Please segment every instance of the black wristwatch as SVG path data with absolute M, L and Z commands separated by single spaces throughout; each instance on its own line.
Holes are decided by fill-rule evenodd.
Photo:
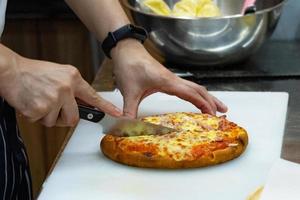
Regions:
M 111 58 L 110 53 L 111 49 L 115 47 L 119 41 L 128 38 L 134 38 L 142 42 L 143 44 L 146 39 L 147 39 L 148 35 L 147 31 L 144 28 L 132 25 L 133 24 L 130 24 L 126 25 L 113 32 L 109 32 L 107 37 L 104 40 L 101 46 L 104 52 L 107 57 Z

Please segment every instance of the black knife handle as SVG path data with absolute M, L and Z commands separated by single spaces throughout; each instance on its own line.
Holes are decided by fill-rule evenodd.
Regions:
M 100 121 L 105 115 L 105 113 L 95 108 L 83 105 L 78 104 L 79 114 L 80 118 L 86 120 L 96 123 Z

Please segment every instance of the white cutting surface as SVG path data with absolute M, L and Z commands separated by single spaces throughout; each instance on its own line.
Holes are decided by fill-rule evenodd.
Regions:
M 249 144 L 245 153 L 233 161 L 216 166 L 204 168 L 181 170 L 164 170 L 144 169 L 126 166 L 114 162 L 103 156 L 99 149 L 99 143 L 102 136 L 102 124 L 95 124 L 85 121 L 80 122 L 51 175 L 44 184 L 39 200 L 74 200 L 78 199 L 137 200 L 170 200 L 194 199 L 215 200 L 243 200 L 251 193 L 266 182 L 269 171 L 273 164 L 280 156 L 287 109 L 288 93 L 240 92 L 212 92 L 229 106 L 228 119 L 233 121 L 244 127 L 249 133 Z M 168 96 L 164 94 L 155 94 L 144 100 L 140 107 L 140 115 L 147 115 L 179 111 L 198 111 L 194 106 L 175 97 Z M 100 95 L 121 107 L 122 99 L 119 92 L 107 92 Z M 106 124 L 107 119 L 101 123 Z
M 297 163 L 295 163 L 281 159 L 278 159 L 271 169 L 268 177 L 267 182 L 263 190 L 263 192 L 261 196 L 261 200 L 299 200 L 300 198 L 300 192 L 299 188 L 300 182 L 300 165 Z

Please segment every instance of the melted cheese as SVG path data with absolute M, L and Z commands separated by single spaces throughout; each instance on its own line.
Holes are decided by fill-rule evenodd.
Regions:
M 237 135 L 229 131 L 227 132 L 218 130 L 220 121 L 225 119 L 205 114 L 185 113 L 174 113 L 170 114 L 156 116 L 152 116 L 144 118 L 142 120 L 150 123 L 159 124 L 176 129 L 177 131 L 173 133 L 165 135 L 150 135 L 144 136 L 128 137 L 123 140 L 126 144 L 127 142 L 139 144 L 142 143 L 156 146 L 158 149 L 158 154 L 162 156 L 168 156 L 177 161 L 185 159 L 186 160 L 193 159 L 192 151 L 193 147 L 200 145 L 217 142 L 222 142 L 226 138 L 233 138 Z

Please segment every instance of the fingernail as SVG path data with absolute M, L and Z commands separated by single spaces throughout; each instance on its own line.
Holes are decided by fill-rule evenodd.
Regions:
M 219 101 L 217 102 L 219 102 L 219 106 L 222 107 L 223 110 L 227 110 L 228 108 L 223 102 Z
M 227 110 L 228 108 L 225 104 L 221 102 L 221 104 L 224 110 Z
M 226 105 L 224 108 L 224 113 L 228 111 L 228 107 Z
M 224 107 L 228 107 L 221 101 L 220 100 L 221 105 L 223 105 Z

